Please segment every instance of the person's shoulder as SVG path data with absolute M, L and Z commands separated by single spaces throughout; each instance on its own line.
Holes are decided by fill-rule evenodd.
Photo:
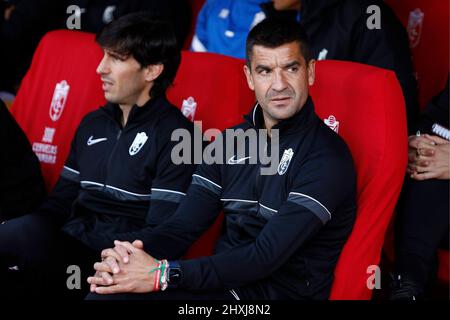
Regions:
M 166 99 L 164 99 L 160 102 L 165 105 L 163 106 L 164 110 L 158 120 L 160 129 L 167 130 L 182 129 L 180 128 L 186 129 L 190 131 L 194 129 L 194 124 L 190 120 L 185 117 L 179 108 L 174 105 Z
M 351 158 L 351 153 L 349 148 L 347 144 L 343 138 L 337 133 L 331 129 L 325 124 L 319 120 L 315 142 L 313 145 L 313 149 L 316 149 L 317 151 L 321 151 L 328 155 L 328 157 L 344 158 Z
M 90 112 L 85 115 L 84 116 L 80 122 L 79 128 L 92 125 L 97 125 L 99 120 L 106 117 L 106 115 L 102 108 L 98 108 Z

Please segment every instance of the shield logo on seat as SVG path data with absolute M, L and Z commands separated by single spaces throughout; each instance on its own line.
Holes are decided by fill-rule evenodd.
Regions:
M 416 9 L 410 12 L 409 17 L 407 29 L 409 38 L 410 46 L 410 48 L 415 48 L 419 43 L 421 36 L 424 17 L 424 13 L 418 8 L 416 8 Z
M 278 166 L 278 167 L 277 171 L 279 175 L 284 175 L 288 168 L 294 153 L 292 149 L 293 148 L 291 148 L 284 151 L 282 158 Z
M 324 119 L 324 123 L 331 129 L 337 133 L 339 132 L 339 121 L 332 115 L 331 115 L 326 119 Z
M 62 81 L 56 84 L 50 107 L 49 114 L 51 120 L 55 122 L 60 118 L 65 106 L 68 94 L 70 87 L 65 80 L 62 80 Z
M 181 110 L 184 116 L 189 119 L 189 120 L 194 121 L 195 114 L 197 106 L 197 104 L 194 98 L 193 97 L 189 97 L 188 99 L 183 100 L 182 106 Z
M 129 149 L 129 152 L 130 156 L 133 156 L 137 154 L 141 149 L 146 142 L 148 138 L 148 137 L 145 132 L 142 132 L 137 134 L 132 144 Z

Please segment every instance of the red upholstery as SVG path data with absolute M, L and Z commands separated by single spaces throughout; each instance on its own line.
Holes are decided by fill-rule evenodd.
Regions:
M 434 95 L 442 89 L 445 85 L 447 78 L 449 67 L 449 1 L 443 0 L 388 0 L 386 1 L 395 12 L 407 30 L 410 37 L 410 44 L 413 57 L 414 66 L 418 78 L 420 107 L 424 108 Z M 417 17 L 420 17 L 420 12 L 414 10 L 419 10 L 423 15 L 423 19 L 414 19 L 414 11 L 418 13 Z
M 222 130 L 242 122 L 243 118 L 243 114 L 247 113 L 253 106 L 255 99 L 254 93 L 249 89 L 245 79 L 243 70 L 244 62 L 243 60 L 217 54 L 209 53 L 199 53 L 183 51 L 181 64 L 174 82 L 174 86 L 168 90 L 167 95 L 168 99 L 175 105 L 181 107 L 184 100 L 192 97 L 197 104 L 197 106 L 194 117 L 189 119 L 196 121 L 201 119 L 203 130 L 211 128 L 215 128 Z
M 254 103 L 255 99 L 254 93 L 248 87 L 243 72 L 244 61 L 226 56 L 209 53 L 197 53 L 184 51 L 182 55 L 182 62 L 173 86 L 167 93 L 168 99 L 177 106 L 181 107 L 184 100 L 192 97 L 197 104 L 195 114 L 191 120 L 197 121 L 201 120 L 203 131 L 212 128 L 223 130 L 242 122 L 242 116 L 250 110 Z M 213 226 L 193 245 L 185 257 L 190 258 L 208 255 L 212 253 L 222 225 L 223 215 L 220 215 Z
M 407 139 L 406 122 L 402 92 L 394 73 L 383 69 L 355 63 L 332 61 L 317 62 L 316 81 L 310 92 L 316 106 L 316 111 L 323 120 L 332 115 L 339 121 L 339 133 L 347 143 L 352 153 L 357 172 L 357 219 L 351 235 L 345 246 L 338 262 L 330 299 L 370 299 L 372 293 L 366 286 L 368 277 L 367 268 L 372 265 L 378 265 L 385 234 L 401 189 L 407 162 Z
M 35 53 L 31 66 L 22 83 L 11 109 L 13 115 L 26 134 L 41 161 L 41 165 L 47 189 L 51 189 L 57 180 L 70 148 L 70 142 L 79 123 L 83 116 L 90 111 L 104 104 L 104 99 L 100 79 L 95 70 L 102 57 L 102 50 L 94 42 L 94 35 L 75 31 L 61 31 L 49 32 L 41 41 Z M 65 98 L 63 93 L 52 102 L 54 96 L 56 85 L 66 80 L 69 89 Z M 64 105 L 61 112 L 57 112 L 52 106 Z M 49 135 L 44 138 L 46 128 Z M 54 135 L 52 140 L 51 132 L 54 128 Z M 49 116 L 52 112 L 55 121 Z
M 438 279 L 446 283 L 450 283 L 450 255 L 448 250 L 438 250 L 439 263 L 438 274 Z

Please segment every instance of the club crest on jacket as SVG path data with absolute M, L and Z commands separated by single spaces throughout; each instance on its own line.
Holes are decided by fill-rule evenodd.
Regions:
M 139 134 L 138 132 L 134 140 L 129 149 L 129 152 L 130 156 L 133 156 L 137 154 L 141 149 L 146 142 L 148 138 L 148 137 L 145 132 L 140 132 Z
M 282 157 L 277 170 L 278 174 L 281 175 L 285 174 L 289 166 L 294 153 L 291 147 L 290 149 L 285 150 Z

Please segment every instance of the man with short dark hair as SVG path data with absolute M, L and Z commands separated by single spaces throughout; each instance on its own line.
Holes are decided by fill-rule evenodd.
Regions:
M 125 16 L 108 24 L 96 39 L 104 50 L 104 56 L 96 71 L 101 77 L 105 97 L 108 103 L 103 107 L 86 115 L 77 129 L 69 155 L 58 182 L 50 196 L 36 212 L 20 219 L 11 220 L 0 226 L 0 259 L 24 274 L 25 280 L 23 294 L 29 294 L 33 289 L 37 295 L 46 289 L 52 289 L 54 284 L 68 292 L 66 285 L 68 266 L 73 265 L 80 267 L 82 271 L 92 267 L 93 259 L 103 249 L 113 245 L 113 240 L 117 238 L 131 240 L 144 237 L 152 229 L 174 213 L 190 181 L 194 166 L 190 164 L 175 165 L 171 160 L 171 152 L 174 145 L 170 137 L 174 130 L 181 128 L 193 133 L 194 127 L 175 106 L 171 105 L 165 98 L 165 91 L 172 83 L 180 62 L 180 54 L 174 34 L 168 23 L 151 19 L 148 15 L 139 13 Z M 16 282 L 10 287 L 18 287 Z
M 338 258 L 355 220 L 356 207 L 355 203 L 356 181 L 351 155 L 344 141 L 318 118 L 308 91 L 315 78 L 315 61 L 309 59 L 307 38 L 301 27 L 295 22 L 267 19 L 253 28 L 247 39 L 247 64 L 244 68 L 249 87 L 256 92 L 257 103 L 242 123 L 218 137 L 209 147 L 215 151 L 231 148 L 231 156 L 223 154 L 218 162 L 210 164 L 205 162 L 198 167 L 186 196 L 174 215 L 134 243 L 117 241 L 115 248 L 102 251 L 103 261 L 95 264 L 96 274 L 88 279 L 92 291 L 98 293 L 89 295 L 89 299 L 328 299 L 333 279 L 333 274 Z M 222 209 L 225 215 L 224 228 L 212 256 L 188 260 L 179 260 L 197 237 L 211 225 Z M 276 152 L 277 160 L 281 159 L 273 172 L 266 173 L 269 163 L 263 162 L 263 155 Z M 229 145 L 227 141 L 232 132 L 236 132 L 238 144 Z M 148 293 L 137 295 L 98 295 L 114 293 Z M 238 138 L 253 136 L 258 136 L 258 141 Z M 253 153 L 256 147 L 258 156 Z
M 402 88 L 406 109 L 408 130 L 410 134 L 414 133 L 419 109 L 417 97 L 417 83 L 415 78 L 409 46 L 407 33 L 400 21 L 385 1 L 379 0 L 273 0 L 262 6 L 267 17 L 289 16 L 293 19 L 297 19 L 309 37 L 312 56 L 319 60 L 334 59 L 362 63 L 394 71 Z

